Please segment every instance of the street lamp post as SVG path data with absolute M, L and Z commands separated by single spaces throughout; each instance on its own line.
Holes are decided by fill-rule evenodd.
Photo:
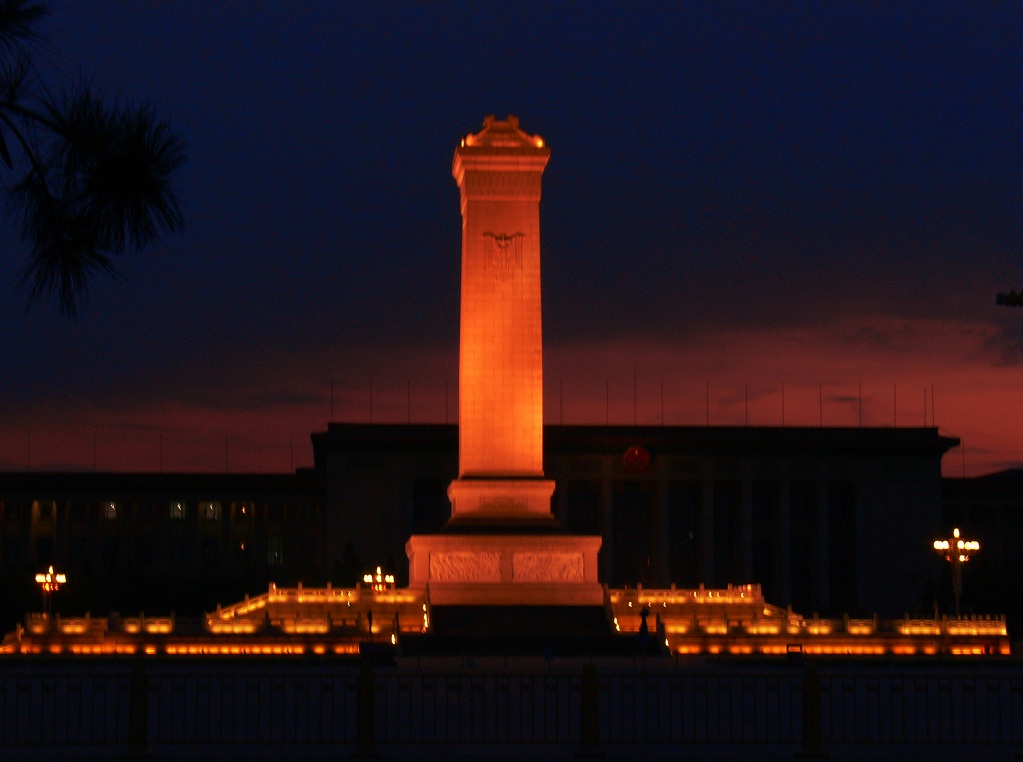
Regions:
M 58 590 L 60 586 L 66 583 L 66 575 L 62 573 L 55 573 L 54 568 L 51 564 L 47 572 L 36 574 L 35 579 L 36 583 L 40 585 L 43 594 L 44 602 L 44 609 L 47 616 L 50 615 L 52 607 L 52 594 Z
M 951 564 L 952 578 L 956 618 L 960 619 L 960 604 L 962 592 L 962 566 L 969 561 L 971 553 L 979 551 L 980 545 L 978 541 L 961 539 L 959 528 L 954 528 L 952 538 L 934 541 L 933 546 L 936 551 L 944 555 L 946 560 Z

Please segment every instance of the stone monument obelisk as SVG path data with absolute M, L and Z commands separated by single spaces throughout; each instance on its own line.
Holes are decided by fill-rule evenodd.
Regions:
M 405 547 L 410 561 L 410 587 L 428 587 L 433 605 L 601 605 L 604 596 L 596 575 L 600 536 L 566 536 L 550 511 L 554 482 L 543 478 L 543 403 L 539 212 L 542 174 L 551 152 L 540 137 L 524 133 L 514 115 L 502 120 L 487 116 L 482 131 L 465 137 L 455 152 L 452 171 L 460 190 L 462 227 L 459 393 L 459 476 L 448 488 L 453 513 L 442 534 L 412 536 Z

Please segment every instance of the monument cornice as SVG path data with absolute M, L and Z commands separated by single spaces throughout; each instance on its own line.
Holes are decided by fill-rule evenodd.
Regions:
M 452 174 L 460 188 L 467 174 L 483 174 L 534 173 L 539 177 L 546 165 L 550 155 L 549 149 L 500 149 L 484 148 L 476 149 L 458 148 L 455 153 L 452 165 Z

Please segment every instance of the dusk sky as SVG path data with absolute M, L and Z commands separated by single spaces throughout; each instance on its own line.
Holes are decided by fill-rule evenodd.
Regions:
M 16 286 L 28 254 L 8 221 L 0 270 L 0 470 L 284 471 L 313 463 L 309 433 L 323 430 L 332 414 L 337 421 L 456 421 L 460 231 L 458 190 L 450 173 L 454 147 L 488 115 L 514 114 L 552 148 L 541 200 L 546 419 L 549 423 L 740 425 L 932 426 L 965 442 L 943 460 L 948 476 L 1023 466 L 1023 310 L 996 306 L 995 293 L 1023 287 L 1023 9 L 1020 3 L 507 3 L 55 2 L 43 26 L 48 43 L 37 64 L 50 82 L 83 76 L 122 101 L 149 100 L 186 140 L 189 160 L 174 178 L 187 227 L 140 256 L 118 259 L 121 280 L 95 280 L 87 310 L 77 323 L 61 320 L 53 304 L 27 305 Z

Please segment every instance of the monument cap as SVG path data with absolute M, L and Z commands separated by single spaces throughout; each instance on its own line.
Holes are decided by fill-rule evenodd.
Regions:
M 528 134 L 520 126 L 518 116 L 511 115 L 501 121 L 491 114 L 484 118 L 483 128 L 480 132 L 467 134 L 455 151 L 452 166 L 452 173 L 459 187 L 465 192 L 464 179 L 467 172 L 477 171 L 487 173 L 536 173 L 536 187 L 534 195 L 538 194 L 539 186 L 538 173 L 543 170 L 550 156 L 550 150 L 541 136 Z
M 530 135 L 521 129 L 518 117 L 510 114 L 505 120 L 499 120 L 493 115 L 487 115 L 484 120 L 483 129 L 477 133 L 471 133 L 462 140 L 461 148 L 503 148 L 520 149 L 524 148 L 541 149 L 545 147 L 544 139 L 538 135 Z

